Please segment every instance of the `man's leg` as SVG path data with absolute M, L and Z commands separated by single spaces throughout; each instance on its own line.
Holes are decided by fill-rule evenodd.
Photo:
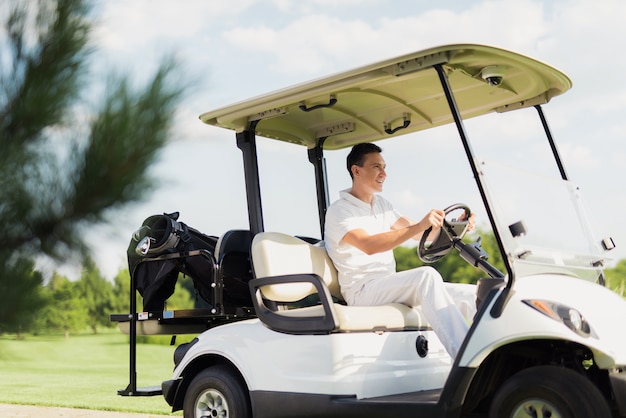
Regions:
M 476 290 L 477 286 L 473 284 L 455 283 L 445 282 L 444 285 L 448 293 L 452 298 L 468 322 L 468 324 L 472 322 L 477 311 L 476 306 Z
M 413 307 L 420 306 L 423 313 L 429 323 L 437 334 L 451 356 L 455 357 L 469 328 L 466 320 L 452 298 L 448 293 L 441 277 L 435 269 L 428 267 L 423 267 L 415 269 L 399 272 L 382 279 L 374 280 L 367 282 L 360 291 L 355 294 L 354 301 L 356 305 L 380 305 L 393 302 L 402 303 Z

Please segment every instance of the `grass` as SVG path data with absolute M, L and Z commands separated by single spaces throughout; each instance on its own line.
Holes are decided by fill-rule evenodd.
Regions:
M 125 388 L 129 382 L 129 352 L 128 337 L 117 331 L 109 330 L 99 334 L 86 334 L 71 336 L 67 339 L 62 336 L 28 336 L 20 341 L 10 335 L 0 336 L 0 367 L 2 378 L 0 382 L 0 403 L 53 406 L 100 410 L 136 412 L 169 415 L 171 410 L 162 396 L 146 397 L 125 397 L 117 395 L 117 390 Z M 137 387 L 156 386 L 172 376 L 174 346 L 153 344 L 137 344 Z

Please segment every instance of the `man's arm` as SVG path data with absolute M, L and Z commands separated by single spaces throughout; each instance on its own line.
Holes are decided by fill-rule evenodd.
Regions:
M 444 218 L 444 212 L 440 210 L 431 210 L 422 220 L 416 223 L 412 223 L 409 219 L 402 217 L 397 220 L 392 226 L 390 231 L 377 234 L 371 235 L 362 229 L 355 229 L 347 232 L 344 236 L 341 241 L 354 246 L 369 255 L 392 250 L 408 240 L 412 238 L 419 239 L 425 230 L 432 226 L 434 228 L 438 228 L 442 226 Z
M 399 229 L 415 224 L 415 222 L 405 217 L 400 217 L 394 224 L 391 228 L 392 230 Z M 468 222 L 468 232 L 474 230 L 475 220 L 476 215 L 472 212 L 467 220 Z M 415 240 L 420 240 L 425 230 L 412 237 Z M 439 229 L 439 227 L 433 227 L 432 236 L 430 237 L 436 237 Z M 466 216 L 464 212 L 460 217 L 459 220 L 464 220 Z M 443 226 L 443 220 L 442 223 Z

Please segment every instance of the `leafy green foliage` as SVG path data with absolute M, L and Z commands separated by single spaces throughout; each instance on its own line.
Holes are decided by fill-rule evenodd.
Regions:
M 605 271 L 607 288 L 608 287 L 613 290 L 621 296 L 626 298 L 626 260 L 622 260 L 613 268 L 607 269 Z
M 66 260 L 87 253 L 82 230 L 95 223 L 105 221 L 109 216 L 126 205 L 143 199 L 152 188 L 153 180 L 148 174 L 148 169 L 168 139 L 175 109 L 186 87 L 174 78 L 176 64 L 167 58 L 143 88 L 133 89 L 126 76 L 112 76 L 98 109 L 91 109 L 100 100 L 88 96 L 87 72 L 90 52 L 88 46 L 92 20 L 86 0 L 55 0 L 36 2 L 10 0 L 0 8 L 0 48 L 3 64 L 0 68 L 0 223 L 0 288 L 9 290 L 0 294 L 0 306 L 12 313 L 0 316 L 0 331 L 23 328 L 47 299 L 40 296 L 42 280 L 40 273 L 33 273 L 34 260 L 44 257 Z M 94 311 L 89 314 L 98 323 L 102 323 L 101 316 Z M 106 309 L 98 302 L 90 308 L 102 312 Z M 94 276 L 91 286 L 99 286 Z
M 19 258 L 10 264 L 11 268 L 7 269 L 7 262 L 0 262 L 0 278 L 6 278 L 0 280 L 0 334 L 6 332 L 19 334 L 29 330 L 36 317 L 36 312 L 46 304 L 46 298 L 42 290 L 43 278 L 40 272 L 34 271 L 34 261 L 24 258 Z
M 31 158 L 37 156 L 24 151 L 24 145 L 40 141 L 46 128 L 57 125 L 63 121 L 69 108 L 78 97 L 86 66 L 86 47 L 90 27 L 85 15 L 88 9 L 82 0 L 64 0 L 56 2 L 27 2 L 13 1 L 9 2 L 10 11 L 3 24 L 8 40 L 3 47 L 11 65 L 1 67 L 2 75 L 0 88 L 1 94 L 2 118 L 0 118 L 0 131 L 3 135 L 1 147 L 19 153 L 25 158 L 23 162 L 32 162 Z M 6 161 L 12 161 L 11 154 L 0 152 L 0 158 Z
M 113 294 L 112 309 L 112 313 L 121 313 L 130 312 L 130 274 L 127 268 L 118 272 L 113 281 L 112 290 Z M 139 293 L 135 292 L 136 303 L 135 306 L 141 306 Z
M 166 309 L 170 310 L 191 309 L 194 307 L 194 297 L 193 299 L 194 292 L 190 291 L 189 282 L 193 282 L 191 278 L 179 274 L 174 293 L 167 299 L 166 304 Z M 193 289 L 193 284 L 190 288 Z
M 87 257 L 84 261 L 81 278 L 78 284 L 80 295 L 87 309 L 86 323 L 95 334 L 99 326 L 110 327 L 110 321 L 109 316 L 112 312 L 113 302 L 113 286 L 102 275 L 97 267 L 91 258 Z
M 70 210 L 70 219 L 100 219 L 105 212 L 122 204 L 138 201 L 151 189 L 152 181 L 145 173 L 154 161 L 158 151 L 164 146 L 168 138 L 175 103 L 180 94 L 180 90 L 168 90 L 168 77 L 174 68 L 173 62 L 167 62 L 159 70 L 145 91 L 136 93 L 129 88 L 127 80 L 122 78 L 111 82 L 109 93 L 98 116 L 90 125 L 89 146 L 82 150 L 74 150 L 71 194 L 66 207 Z
M 47 285 L 43 286 L 39 296 L 47 304 L 39 312 L 36 320 L 22 326 L 24 331 L 30 330 L 39 333 L 63 332 L 67 337 L 71 334 L 77 333 L 89 328 L 93 334 L 97 334 L 99 329 L 118 326 L 110 321 L 110 315 L 114 313 L 130 313 L 130 278 L 128 270 L 120 270 L 113 283 L 105 279 L 91 259 L 87 258 L 83 266 L 81 277 L 78 281 L 70 281 L 68 278 L 55 273 L 50 280 Z M 167 309 L 190 309 L 194 307 L 193 292 L 189 290 L 189 286 L 187 282 L 192 280 L 181 275 L 178 280 L 174 294 L 167 301 Z M 141 297 L 136 293 L 138 311 L 142 310 Z
M 87 324 L 87 319 L 89 312 L 86 301 L 81 297 L 80 286 L 81 282 L 72 282 L 68 278 L 55 274 L 45 289 L 49 302 L 40 314 L 37 327 L 41 331 L 62 331 L 67 339 L 71 333 L 81 331 Z

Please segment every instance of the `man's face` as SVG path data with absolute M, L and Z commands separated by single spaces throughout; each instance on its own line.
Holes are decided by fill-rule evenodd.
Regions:
M 377 152 L 372 153 L 366 154 L 364 163 L 362 167 L 356 166 L 352 166 L 355 168 L 354 172 L 355 178 L 360 184 L 371 192 L 382 192 L 383 184 L 386 178 L 386 164 L 384 159 L 381 154 Z

